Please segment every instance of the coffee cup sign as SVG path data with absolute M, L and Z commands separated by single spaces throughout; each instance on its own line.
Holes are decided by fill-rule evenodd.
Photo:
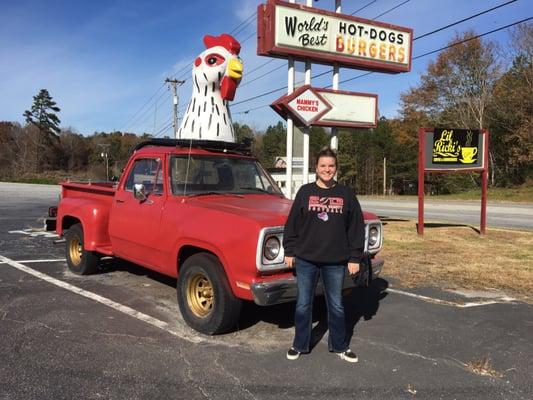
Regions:
M 460 161 L 463 163 L 469 164 L 473 163 L 476 159 L 473 157 L 477 154 L 478 150 L 477 147 L 462 147 L 461 150 L 461 157 Z

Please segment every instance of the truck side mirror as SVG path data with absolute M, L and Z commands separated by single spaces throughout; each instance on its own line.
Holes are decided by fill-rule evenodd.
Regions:
M 145 189 L 144 184 L 134 184 L 133 189 L 133 194 L 135 199 L 142 201 L 146 201 L 147 200 L 147 196 L 145 192 Z

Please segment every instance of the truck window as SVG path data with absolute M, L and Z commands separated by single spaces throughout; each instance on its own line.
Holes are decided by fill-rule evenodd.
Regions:
M 204 156 L 194 155 L 190 156 L 172 156 L 169 165 L 169 171 L 172 193 L 176 195 L 196 194 L 210 192 L 231 193 L 246 194 L 244 193 L 263 192 L 281 194 L 279 188 L 255 160 L 221 156 Z
M 163 185 L 162 174 L 161 161 L 158 157 L 157 159 L 141 159 L 135 160 L 125 185 L 125 191 L 133 191 L 133 184 L 144 184 L 146 193 L 157 194 L 163 194 Z

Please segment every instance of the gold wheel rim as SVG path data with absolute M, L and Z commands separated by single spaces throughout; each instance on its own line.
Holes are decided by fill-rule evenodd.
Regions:
M 78 236 L 74 236 L 70 241 L 69 250 L 70 259 L 74 265 L 79 265 L 81 262 L 83 249 L 80 238 Z
M 204 274 L 198 273 L 191 277 L 187 289 L 187 298 L 188 306 L 195 315 L 202 318 L 207 316 L 211 312 L 213 305 L 213 287 L 211 282 Z

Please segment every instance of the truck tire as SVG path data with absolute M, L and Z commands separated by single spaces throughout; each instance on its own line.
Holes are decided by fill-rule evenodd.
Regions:
M 211 254 L 205 253 L 198 253 L 188 258 L 180 269 L 177 284 L 177 296 L 179 308 L 186 323 L 192 328 L 204 334 L 213 335 L 226 332 L 235 326 L 239 318 L 242 301 L 233 295 L 222 266 L 217 258 Z
M 84 249 L 84 235 L 82 225 L 78 223 L 70 227 L 65 235 L 66 245 L 65 249 L 68 269 L 75 274 L 80 275 L 87 275 L 96 272 L 99 261 L 99 256 L 94 252 L 88 251 Z

